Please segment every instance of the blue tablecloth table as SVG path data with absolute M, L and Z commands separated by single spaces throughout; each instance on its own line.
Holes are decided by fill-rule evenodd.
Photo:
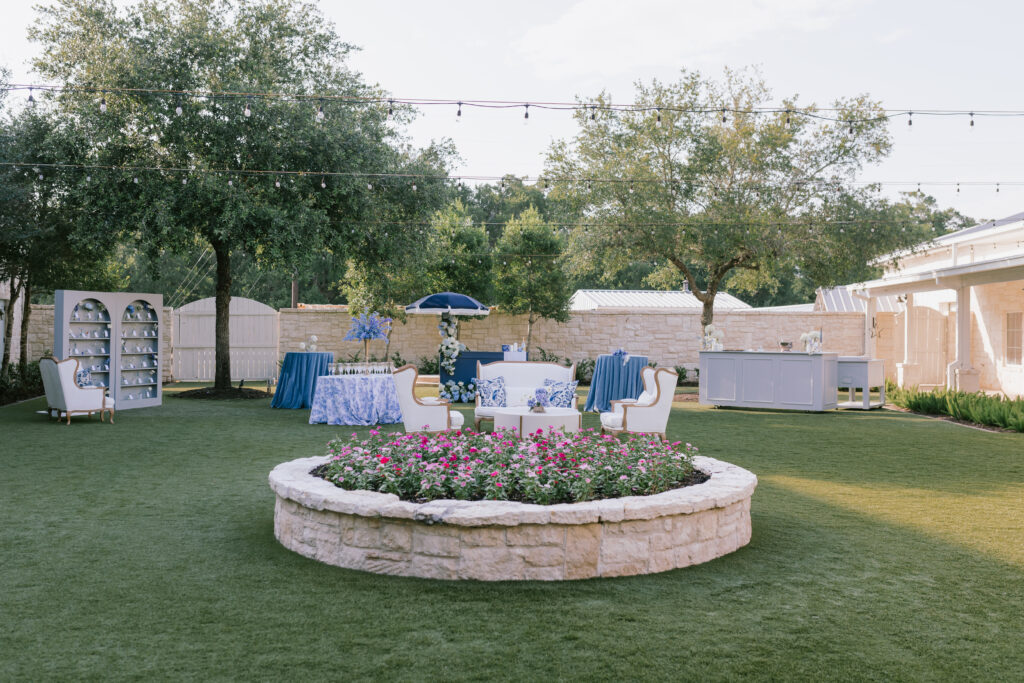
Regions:
M 629 398 L 636 399 L 643 392 L 642 369 L 648 365 L 647 356 L 630 356 L 625 365 L 621 359 L 610 354 L 602 354 L 597 358 L 590 388 L 584 410 L 589 411 L 605 412 L 611 410 L 610 401 Z
M 320 377 L 313 396 L 309 424 L 325 423 L 331 425 L 356 425 L 393 424 L 403 421 L 394 380 L 390 374 L 373 374 L 369 375 L 341 375 Z
M 290 352 L 286 353 L 271 406 L 275 408 L 297 409 L 310 407 L 317 382 L 317 378 L 328 374 L 328 367 L 333 361 L 333 352 Z

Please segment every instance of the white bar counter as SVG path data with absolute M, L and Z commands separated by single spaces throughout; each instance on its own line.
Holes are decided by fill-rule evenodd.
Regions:
M 872 359 L 865 357 L 855 357 L 841 356 L 838 361 L 838 385 L 847 388 L 849 393 L 849 400 L 839 403 L 839 408 L 856 409 L 862 409 L 866 410 L 883 407 L 885 403 L 885 392 L 884 361 L 880 359 Z M 872 401 L 870 397 L 870 390 L 877 386 L 879 390 L 879 400 Z M 855 401 L 855 394 L 858 388 L 862 391 L 862 401 Z
M 706 405 L 811 411 L 818 412 L 837 408 L 838 353 L 819 353 L 756 351 L 700 351 L 699 402 Z

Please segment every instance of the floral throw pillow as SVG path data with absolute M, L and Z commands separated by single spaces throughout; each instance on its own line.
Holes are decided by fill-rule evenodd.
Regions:
M 92 380 L 90 371 L 87 369 L 80 369 L 76 374 L 76 384 L 80 387 L 88 387 L 92 386 Z
M 544 386 L 548 388 L 550 404 L 553 407 L 571 408 L 574 406 L 578 381 L 566 382 L 549 378 L 544 380 Z
M 506 395 L 505 381 L 503 376 L 499 376 L 494 378 L 476 380 L 477 394 L 480 398 L 480 407 L 505 407 L 507 402 Z

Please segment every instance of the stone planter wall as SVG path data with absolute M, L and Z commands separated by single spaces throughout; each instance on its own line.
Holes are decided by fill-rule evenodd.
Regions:
M 492 501 L 437 501 L 421 504 L 402 502 L 395 495 L 363 491 L 346 491 L 308 473 L 327 458 L 321 457 L 295 460 L 276 467 L 270 474 L 270 486 L 276 492 L 275 535 L 286 548 L 328 564 L 378 573 L 444 579 L 509 580 L 558 580 L 654 573 L 706 562 L 745 546 L 751 538 L 750 501 L 757 477 L 740 467 L 705 457 L 694 458 L 698 468 L 712 476 L 706 483 L 654 495 L 550 506 Z

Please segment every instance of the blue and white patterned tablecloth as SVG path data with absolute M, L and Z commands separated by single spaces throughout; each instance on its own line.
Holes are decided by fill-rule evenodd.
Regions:
M 311 408 L 309 424 L 325 423 L 331 425 L 356 425 L 393 424 L 403 421 L 393 377 L 389 375 L 354 375 L 322 376 L 318 378 Z

